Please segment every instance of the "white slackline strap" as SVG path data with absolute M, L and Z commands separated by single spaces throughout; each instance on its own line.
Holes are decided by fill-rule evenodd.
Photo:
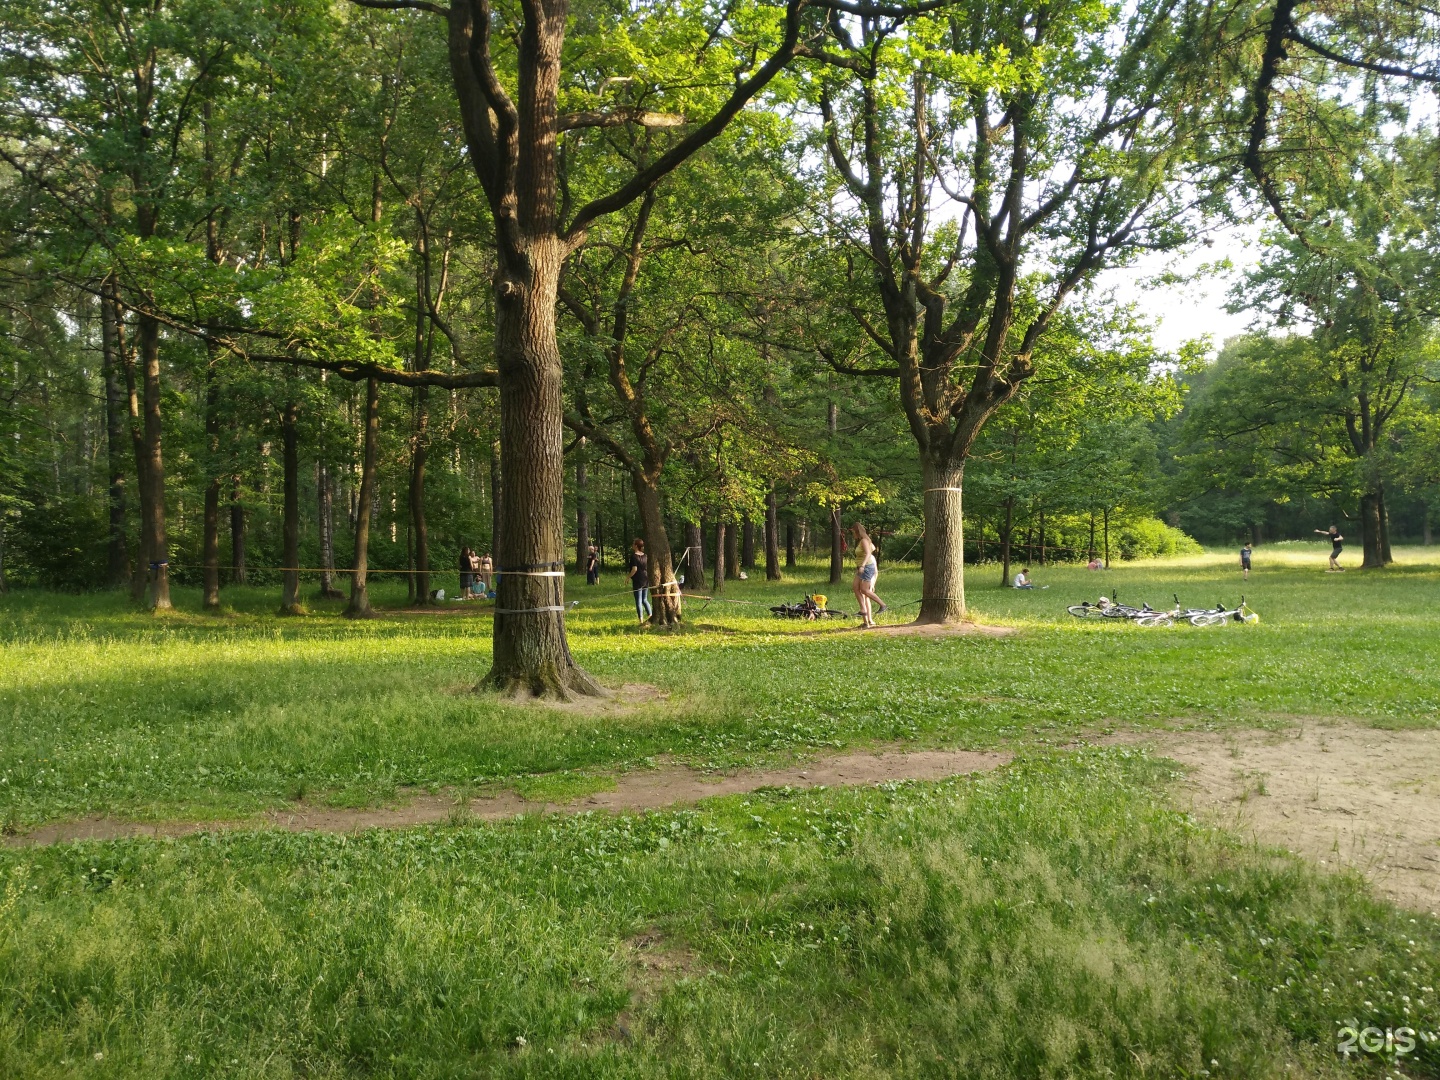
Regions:
M 562 578 L 566 576 L 565 571 L 533 571 L 511 570 L 498 570 L 494 572 L 500 576 L 524 576 L 547 577 L 558 577 Z
M 511 614 L 534 613 L 561 612 L 565 610 L 564 605 L 554 605 L 527 609 L 494 609 L 494 614 Z
M 963 493 L 963 489 L 956 487 L 938 487 L 936 488 L 924 489 L 924 492 L 946 492 Z

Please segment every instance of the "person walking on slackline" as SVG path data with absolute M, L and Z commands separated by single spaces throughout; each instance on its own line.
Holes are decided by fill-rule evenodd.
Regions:
M 878 564 L 875 552 L 875 546 L 862 523 L 857 521 L 850 526 L 854 537 L 857 562 L 856 573 L 852 583 L 852 589 L 859 605 L 864 628 L 875 628 L 874 615 L 885 612 L 886 606 L 874 591 L 874 584 L 878 578 Z
M 648 577 L 648 558 L 644 550 L 644 539 L 636 538 L 633 543 L 633 547 L 627 563 L 627 576 L 631 581 L 639 623 L 643 626 L 652 615 L 652 608 L 649 596 Z
M 1327 572 L 1343 572 L 1343 568 L 1338 564 L 1338 559 L 1343 549 L 1343 537 L 1335 525 L 1331 525 L 1328 530 L 1314 530 L 1317 534 L 1328 537 L 1332 543 L 1332 549 L 1329 559 L 1329 566 Z

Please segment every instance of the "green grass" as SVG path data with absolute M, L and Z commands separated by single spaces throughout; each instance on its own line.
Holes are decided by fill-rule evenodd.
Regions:
M 996 587 L 998 568 L 974 570 L 968 592 L 976 618 L 1021 628 L 1016 638 L 880 639 L 862 634 L 805 635 L 814 626 L 772 619 L 765 606 L 819 588 L 839 607 L 850 601 L 848 586 L 829 587 L 816 574 L 783 583 L 731 582 L 724 596 L 749 603 L 690 604 L 688 627 L 678 634 L 639 631 L 614 574 L 596 591 L 572 581 L 568 594 L 583 601 L 570 622 L 573 653 L 604 681 L 653 683 L 672 693 L 670 704 L 598 720 L 569 712 L 504 705 L 470 690 L 488 667 L 490 622 L 477 605 L 446 616 L 402 614 L 359 624 L 338 618 L 338 604 L 320 605 L 309 619 L 276 620 L 274 590 L 228 589 L 224 616 L 200 614 L 197 595 L 181 590 L 176 614 L 159 619 L 133 611 L 120 595 L 63 596 L 20 592 L 0 600 L 0 820 L 11 828 L 97 813 L 141 817 L 235 816 L 305 797 L 347 805 L 375 804 L 406 787 L 472 785 L 554 771 L 604 768 L 669 754 L 703 765 L 728 766 L 785 754 L 899 739 L 967 746 L 1045 745 L 1116 725 L 1273 724 L 1297 715 L 1350 717 L 1385 727 L 1434 727 L 1440 719 L 1439 555 L 1415 548 L 1385 573 L 1326 575 L 1318 544 L 1261 547 L 1245 594 L 1264 619 L 1258 627 L 1148 631 L 1071 619 L 1064 606 L 1114 588 L 1121 598 L 1164 606 L 1177 590 L 1187 603 L 1236 602 L 1243 588 L 1228 556 L 1124 565 L 1104 574 L 1073 568 L 1033 568 L 1044 590 L 1027 593 Z M 920 593 L 917 571 L 885 571 L 879 588 L 903 619 Z
M 1129 565 L 1107 573 L 1034 567 L 1046 590 L 1023 594 L 994 587 L 999 569 L 983 567 L 969 579 L 976 616 L 1020 628 L 1016 638 L 887 639 L 771 620 L 764 605 L 818 587 L 842 607 L 849 592 L 806 581 L 732 584 L 725 596 L 758 604 L 692 605 L 687 629 L 674 635 L 634 630 L 627 596 L 573 586 L 572 651 L 606 682 L 651 682 L 673 693 L 670 705 L 603 717 L 500 703 L 470 690 L 488 665 L 488 621 L 475 612 L 346 623 L 326 604 L 308 619 L 274 619 L 272 592 L 231 589 L 224 616 L 203 616 L 188 592 L 172 617 L 133 613 L 119 597 L 20 593 L 0 600 L 0 805 L 11 827 L 87 814 L 175 817 L 245 813 L 297 797 L 368 805 L 407 787 L 508 783 L 538 801 L 598 789 L 604 768 L 669 753 L 703 764 L 732 764 L 877 741 L 1016 747 L 1017 761 L 991 776 L 861 790 L 769 791 L 646 816 L 541 817 L 340 835 L 253 831 L 0 850 L 0 1077 L 1248 1077 L 1440 1074 L 1440 921 L 1379 902 L 1355 874 L 1329 874 L 1196 821 L 1174 809 L 1171 766 L 1129 749 L 1057 749 L 1077 735 L 1123 726 L 1281 724 L 1294 715 L 1345 717 L 1383 726 L 1435 727 L 1440 716 L 1439 560 L 1415 550 L 1384 574 L 1324 575 L 1318 546 L 1260 548 L 1246 595 L 1264 619 L 1258 626 L 1155 631 L 1069 619 L 1064 606 L 1113 587 L 1127 600 L 1235 601 L 1242 589 L 1227 557 Z M 1369 1054 L 1347 1065 L 1335 1052 L 1344 1025 L 1416 1028 L 1435 1037 L 1402 1061 Z M 897 606 L 918 596 L 917 574 L 885 572 L 880 591 Z
M 344 836 L 258 832 L 162 841 L 88 843 L 4 854 L 0 867 L 0 1076 L 790 1077 L 1341 1076 L 1335 1037 L 1341 1023 L 1433 1030 L 1440 968 L 1440 921 L 1405 915 L 1372 900 L 1355 877 L 1322 878 L 1296 861 L 1267 857 L 1168 808 L 1165 767 L 1129 750 L 1034 755 L 999 775 L 933 784 L 731 797 L 696 810 L 617 819 L 599 815 Z M 1404 1064 L 1408 1075 L 1440 1075 L 1440 1043 L 1426 1042 Z M 634 942 L 643 936 L 669 971 L 646 977 Z

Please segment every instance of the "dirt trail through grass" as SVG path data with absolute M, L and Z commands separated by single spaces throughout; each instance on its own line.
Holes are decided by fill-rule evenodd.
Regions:
M 1353 724 L 1307 721 L 1281 732 L 1247 731 L 1166 735 L 1138 740 L 1191 768 L 1188 787 L 1195 809 L 1265 843 L 1279 845 L 1327 866 L 1357 868 L 1383 893 L 1404 906 L 1432 913 L 1440 909 L 1440 732 L 1432 730 L 1387 731 Z
M 180 836 L 211 829 L 270 827 L 298 831 L 348 832 L 372 828 L 398 828 L 456 819 L 496 820 L 528 813 L 626 812 L 673 806 L 717 796 L 743 793 L 770 787 L 812 788 L 822 786 L 860 785 L 905 780 L 934 780 L 960 774 L 992 770 L 1009 761 L 1011 754 L 959 750 L 854 752 L 778 769 L 738 771 L 727 775 L 708 775 L 675 763 L 595 777 L 597 786 L 610 788 L 564 801 L 529 800 L 510 790 L 468 799 L 454 792 L 408 793 L 402 805 L 375 809 L 335 809 L 303 804 L 243 821 L 221 822 L 176 821 L 151 823 L 102 818 L 46 825 L 6 840 L 12 846 L 143 836 Z

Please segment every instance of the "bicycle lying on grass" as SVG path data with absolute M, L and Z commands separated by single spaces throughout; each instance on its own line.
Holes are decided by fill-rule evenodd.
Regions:
M 1102 596 L 1097 603 L 1084 602 L 1067 607 L 1068 614 L 1080 618 L 1125 619 L 1147 628 L 1171 627 L 1179 619 L 1198 627 L 1221 625 L 1231 621 L 1248 624 L 1259 622 L 1259 615 L 1249 608 L 1243 596 L 1238 607 L 1231 609 L 1220 603 L 1214 608 L 1183 608 L 1175 594 L 1175 607 L 1167 611 L 1152 609 L 1147 603 L 1138 608 L 1119 603 L 1113 592 L 1110 598 Z

